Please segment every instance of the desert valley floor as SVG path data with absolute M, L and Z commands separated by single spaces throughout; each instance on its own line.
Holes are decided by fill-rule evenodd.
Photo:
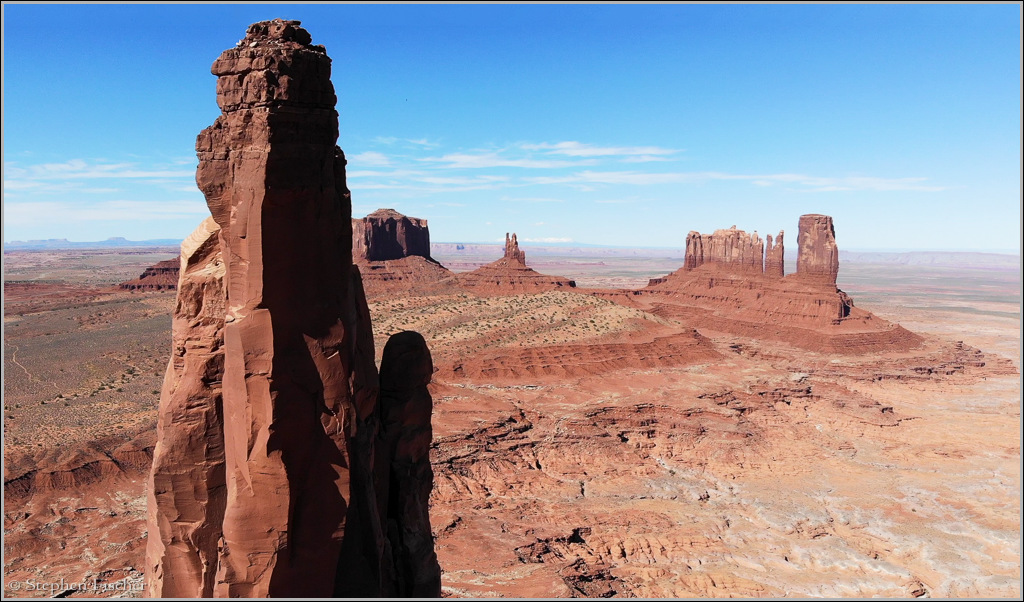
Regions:
M 576 279 L 580 289 L 483 298 L 466 292 L 423 296 L 369 296 L 378 356 L 389 334 L 407 329 L 422 332 L 435 358 L 431 518 L 446 597 L 717 597 L 746 596 L 1021 597 L 1020 270 L 1013 268 L 842 263 L 838 284 L 859 306 L 922 336 L 925 342 L 911 350 L 865 354 L 830 354 L 711 330 L 638 303 L 619 303 L 614 296 L 587 294 L 588 288 L 636 288 L 679 267 L 681 261 L 635 255 L 604 258 L 533 256 L 531 268 Z M 87 592 L 12 589 L 9 583 L 138 579 L 145 552 L 146 475 L 152 455 L 157 402 L 169 351 L 174 292 L 128 292 L 115 287 L 178 250 L 5 252 L 4 345 L 4 596 L 80 595 Z M 493 258 L 438 255 L 437 260 L 463 272 Z

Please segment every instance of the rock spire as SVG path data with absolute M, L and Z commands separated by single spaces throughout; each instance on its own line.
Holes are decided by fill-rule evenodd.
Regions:
M 162 392 L 148 512 L 147 583 L 151 597 L 288 597 L 377 596 L 402 589 L 386 532 L 392 513 L 409 514 L 377 495 L 373 462 L 378 420 L 378 383 L 370 318 L 359 275 L 352 263 L 351 202 L 345 176 L 345 157 L 337 146 L 338 124 L 329 58 L 297 21 L 276 20 L 251 24 L 244 39 L 213 63 L 221 115 L 197 138 L 197 182 L 213 215 L 182 245 L 182 270 L 174 322 L 174 349 Z M 429 413 L 418 412 L 410 430 L 429 431 Z M 440 596 L 439 587 L 418 589 L 419 595 Z M 402 383 L 389 383 L 388 389 L 408 387 Z

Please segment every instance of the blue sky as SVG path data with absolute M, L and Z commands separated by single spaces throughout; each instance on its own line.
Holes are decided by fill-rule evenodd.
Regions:
M 785 229 L 793 238 L 799 214 L 815 212 L 833 215 L 841 249 L 1020 250 L 1021 106 L 1020 7 L 1016 5 L 650 5 L 646 6 L 118 5 L 5 5 L 4 11 L 4 241 L 47 238 L 76 240 L 182 238 L 208 213 L 194 182 L 194 136 L 218 116 L 211 62 L 240 38 L 250 22 L 278 17 L 299 19 L 333 59 L 333 81 L 339 95 L 340 144 L 348 156 L 355 217 L 385 206 L 429 220 L 433 241 L 498 242 L 515 230 L 523 241 L 679 247 L 690 229 L 705 232 L 734 225 L 763 235 Z

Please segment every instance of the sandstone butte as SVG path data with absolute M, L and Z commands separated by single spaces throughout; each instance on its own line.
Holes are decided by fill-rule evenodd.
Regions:
M 372 327 L 358 271 L 352 264 L 351 198 L 346 182 L 344 153 L 335 145 L 339 126 L 329 57 L 297 20 L 253 23 L 237 46 L 224 52 L 213 64 L 221 115 L 197 137 L 197 181 L 212 214 L 182 245 L 178 298 L 173 319 L 173 348 L 158 409 L 157 440 L 149 486 L 146 575 L 150 597 L 223 597 L 440 596 L 440 570 L 431 545 L 427 498 L 433 479 L 426 457 L 431 434 L 430 353 L 420 336 L 405 332 L 387 344 L 380 382 L 375 365 Z
M 172 259 L 159 262 L 147 268 L 138 278 L 121 283 L 119 287 L 126 290 L 146 290 L 155 291 L 176 289 L 179 277 L 180 260 Z
M 371 297 L 404 293 L 411 294 L 429 294 L 449 291 L 454 284 L 453 274 L 430 256 L 430 241 L 427 220 L 403 215 L 395 210 L 381 208 L 365 217 L 352 219 L 352 245 L 353 261 L 359 266 L 367 295 Z
M 855 307 L 851 298 L 835 286 L 839 265 L 833 220 L 830 216 L 811 214 L 799 218 L 797 273 L 785 276 L 783 264 L 783 231 L 766 245 L 756 233 L 750 234 L 736 228 L 717 230 L 711 235 L 691 231 L 686 238 L 686 254 L 683 267 L 666 277 L 653 279 L 642 293 L 646 300 L 633 302 L 649 306 L 653 313 L 674 317 L 705 328 L 758 338 L 780 340 L 811 350 L 845 353 L 860 353 L 876 350 L 905 350 L 920 344 L 921 338 L 897 325 L 878 318 L 869 312 Z
M 525 252 L 520 250 L 516 234 L 507 234 L 503 257 L 472 271 L 458 274 L 457 281 L 459 285 L 479 295 L 501 295 L 527 293 L 537 293 L 552 290 L 576 288 L 576 282 L 563 277 L 541 274 L 527 266 Z

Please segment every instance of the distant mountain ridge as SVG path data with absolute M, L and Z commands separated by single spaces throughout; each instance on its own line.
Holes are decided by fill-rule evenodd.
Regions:
M 45 250 L 78 249 L 125 248 L 180 246 L 182 239 L 154 239 L 139 241 L 128 240 L 123 237 L 112 237 L 103 241 L 83 242 L 73 242 L 66 239 L 52 239 L 4 242 L 4 251 L 15 250 Z

